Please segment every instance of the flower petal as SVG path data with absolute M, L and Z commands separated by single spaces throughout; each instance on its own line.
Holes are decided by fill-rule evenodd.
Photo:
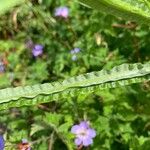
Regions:
M 88 146 L 92 144 L 93 142 L 94 141 L 90 138 L 87 138 L 83 140 L 83 146 Z
M 80 51 L 80 48 L 74 48 L 74 52 L 77 53 L 81 52 Z
M 96 131 L 93 129 L 89 128 L 87 131 L 88 136 L 92 138 L 94 138 L 96 135 Z
M 26 139 L 22 139 L 22 143 L 24 144 L 28 143 L 28 140 Z
M 4 139 L 2 135 L 0 135 L 0 150 L 4 150 L 5 143 Z
M 69 8 L 66 7 L 62 8 L 62 9 L 61 13 L 62 17 L 67 18 L 68 16 L 68 12 L 69 14 L 68 9 Z
M 73 54 L 75 53 L 74 50 L 71 50 L 70 53 Z
M 85 129 L 89 128 L 89 125 L 87 121 L 82 121 L 82 123 L 81 121 L 79 125 L 81 128 L 85 128 Z
M 57 8 L 56 7 L 54 15 L 57 16 L 65 18 L 67 18 L 69 14 L 69 8 L 64 6 L 62 6 Z
M 73 55 L 72 58 L 73 61 L 76 61 L 77 60 L 77 56 L 75 55 Z
M 75 125 L 71 128 L 71 132 L 75 134 L 78 134 L 79 129 L 80 131 L 80 126 L 79 125 Z
M 43 45 L 37 44 L 36 44 L 34 48 L 37 50 L 42 50 L 43 49 Z
M 81 145 L 82 144 L 82 140 L 80 138 L 76 138 L 75 141 L 74 141 L 76 145 Z
M 42 55 L 43 51 L 43 47 L 44 49 L 43 45 L 37 44 L 36 44 L 32 50 L 32 52 L 33 56 L 38 57 L 36 56 Z

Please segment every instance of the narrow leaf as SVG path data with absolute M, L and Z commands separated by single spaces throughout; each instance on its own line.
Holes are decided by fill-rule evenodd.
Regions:
M 124 18 L 128 20 L 135 21 L 146 24 L 150 23 L 150 2 L 146 0 L 79 0 L 80 2 L 84 4 L 100 11 L 103 12 L 114 15 L 118 17 L 122 17 L 124 20 Z
M 101 89 L 112 88 L 116 88 L 114 87 L 129 85 L 134 83 L 138 83 L 146 80 L 150 80 L 150 63 L 142 64 L 138 63 L 136 64 L 123 64 L 119 66 L 114 67 L 112 70 L 103 70 L 96 72 L 89 73 L 70 78 L 60 82 L 55 82 L 36 85 L 30 86 L 12 88 L 8 88 L 0 90 L 0 109 L 7 109 L 11 107 L 18 107 L 26 105 L 34 105 L 39 103 L 43 103 L 52 101 L 56 101 L 63 97 L 67 97 L 69 95 L 73 96 L 79 93 L 79 92 L 84 93 L 96 91 Z

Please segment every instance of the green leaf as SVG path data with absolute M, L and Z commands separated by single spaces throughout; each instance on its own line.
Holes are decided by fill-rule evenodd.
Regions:
M 149 139 L 145 141 L 143 145 L 142 145 L 140 150 L 149 150 L 150 148 L 150 139 Z
M 142 64 L 138 63 L 136 64 L 123 64 L 119 66 L 114 67 L 113 69 L 109 71 L 107 70 L 103 70 L 96 72 L 89 73 L 75 77 L 70 78 L 60 82 L 57 82 L 41 84 L 30 86 L 12 88 L 8 88 L 0 90 L 0 109 L 7 109 L 11 107 L 18 107 L 26 105 L 34 105 L 39 103 L 43 103 L 53 101 L 60 100 L 64 97 L 68 97 L 68 95 L 69 95 L 73 96 L 78 94 L 79 92 L 84 94 L 85 93 L 89 93 L 102 89 L 114 88 L 116 87 L 128 85 L 135 83 L 144 82 L 142 81 L 150 80 L 150 63 Z
M 4 73 L 2 74 L 0 74 L 0 88 L 4 87 L 2 88 L 10 86 L 11 84 L 9 77 L 10 78 L 9 76 L 11 75 Z
M 72 124 L 72 122 L 67 122 L 63 124 L 58 127 L 58 132 L 62 133 L 66 132 L 67 133 Z
M 0 3 L 0 15 L 4 13 L 10 9 L 11 8 L 23 2 L 25 0 L 1 0 Z
M 79 1 L 88 6 L 90 6 L 95 9 L 99 10 L 99 11 L 108 13 L 114 15 L 118 17 L 120 17 L 131 20 L 132 21 L 136 21 L 142 23 L 150 23 L 150 2 L 149 2 L 146 0 L 79 0 Z
M 31 128 L 30 136 L 34 136 L 32 135 L 36 133 L 36 132 L 46 129 L 44 127 L 38 124 L 33 124 Z
M 54 113 L 46 113 L 46 117 L 45 115 L 44 121 L 48 124 L 50 124 L 50 126 L 55 126 L 56 128 L 59 124 L 62 117 L 62 115 Z

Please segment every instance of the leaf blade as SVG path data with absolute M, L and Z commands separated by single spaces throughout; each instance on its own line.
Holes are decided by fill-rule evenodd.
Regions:
M 150 23 L 150 10 L 145 3 L 138 0 L 138 1 L 136 0 L 134 4 L 133 2 L 134 0 L 101 0 L 79 0 L 80 2 L 100 11 L 114 15 L 118 17 L 122 17 L 124 20 L 124 18 L 128 20 L 128 19 L 132 21 L 137 21 L 137 22 L 146 24 Z M 144 9 L 143 7 L 144 5 Z M 136 4 L 138 5 L 135 5 Z
M 137 63 L 135 64 L 124 64 L 115 67 L 109 71 L 108 71 L 104 69 L 100 71 L 96 72 L 89 73 L 75 77 L 70 78 L 63 81 L 59 82 L 48 83 L 30 86 L 12 88 L 8 88 L 0 90 L 0 109 L 7 109 L 11 107 L 17 107 L 27 105 L 34 105 L 39 103 L 43 103 L 52 101 L 57 100 L 61 97 L 66 96 L 67 98 L 68 94 L 73 95 L 77 94 L 79 92 L 85 93 L 90 92 L 101 89 L 112 88 L 116 88 L 114 87 L 129 85 L 134 83 L 138 83 L 146 80 L 150 80 L 150 63 L 143 64 Z

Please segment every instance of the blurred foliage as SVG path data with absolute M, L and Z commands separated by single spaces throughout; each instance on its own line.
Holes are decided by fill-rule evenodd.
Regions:
M 10 0 L 6 0 L 4 1 L 0 1 L 0 14 L 2 14 L 9 10 L 10 10 L 10 8 L 14 7 L 14 6 L 23 2 L 25 1 L 23 0 L 12 0 L 14 1 Z
M 77 1 L 65 0 L 58 1 L 52 0 L 35 0 L 31 1 L 27 0 L 24 4 L 15 8 L 7 14 L 0 16 L 1 20 L 0 25 L 0 59 L 5 68 L 4 72 L 0 72 L 0 86 L 1 88 L 40 83 L 50 82 L 67 78 L 71 76 L 77 75 L 88 72 L 100 70 L 104 68 L 110 69 L 114 66 L 124 63 L 143 62 L 150 60 L 150 53 L 149 49 L 150 37 L 150 31 L 148 26 L 144 25 L 139 25 L 131 21 L 124 21 L 123 19 L 104 14 L 80 5 Z M 6 150 L 11 150 L 16 149 L 16 145 L 25 137 L 32 144 L 32 149 L 39 150 L 48 150 L 51 146 L 55 150 L 77 149 L 74 144 L 74 137 L 70 132 L 71 126 L 84 119 L 89 120 L 92 128 L 96 129 L 97 135 L 90 149 L 95 150 L 148 150 L 150 149 L 150 108 L 150 85 L 148 81 L 144 83 L 121 88 L 99 91 L 89 95 L 78 95 L 74 98 L 70 97 L 63 99 L 59 103 L 53 102 L 30 107 L 15 108 L 0 112 L 0 123 L 4 126 L 1 130 L 4 132 L 4 136 L 6 143 Z M 42 55 L 36 58 L 32 56 L 32 48 L 27 47 L 26 44 L 30 39 L 36 44 L 41 44 L 45 47 Z M 66 6 L 69 8 L 69 17 L 66 19 L 54 16 L 55 7 Z M 81 50 L 77 55 L 77 60 L 73 61 L 70 51 L 78 46 Z
M 111 14 L 115 16 L 130 20 L 145 24 L 149 24 L 150 20 L 149 16 L 150 10 L 150 4 L 149 0 L 78 0 L 82 3 L 81 4 L 85 5 L 89 7 L 91 7 L 98 10 L 102 12 L 107 12 L 105 13 Z

